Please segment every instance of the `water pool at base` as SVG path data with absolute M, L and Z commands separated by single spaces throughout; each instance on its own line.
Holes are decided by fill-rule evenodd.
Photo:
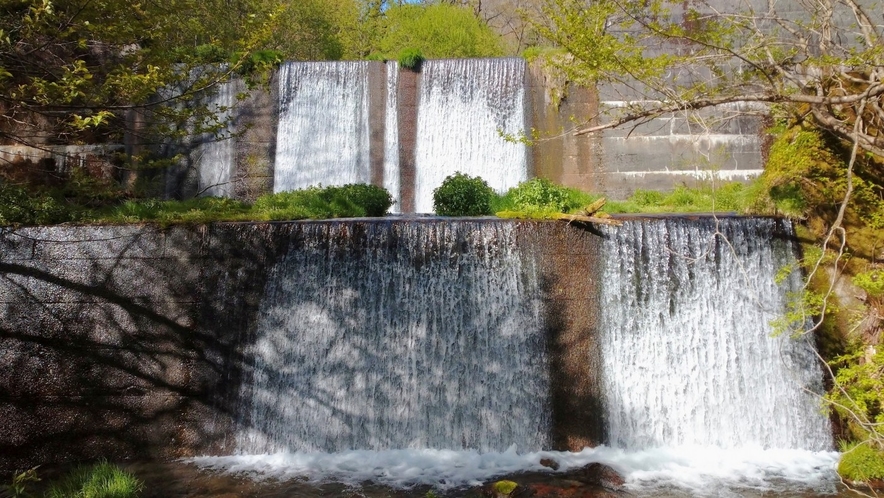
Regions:
M 332 453 L 308 453 L 304 452 L 193 458 L 185 461 L 204 469 L 247 477 L 259 481 L 299 481 L 317 484 L 333 482 L 356 486 L 369 482 L 399 490 L 430 487 L 439 492 L 454 493 L 506 476 L 518 482 L 519 472 L 548 472 L 550 476 L 597 462 L 611 466 L 626 479 L 624 491 L 642 496 L 672 494 L 686 496 L 745 496 L 794 494 L 798 496 L 829 496 L 838 493 L 840 481 L 835 471 L 840 454 L 826 451 L 742 449 L 730 450 L 702 447 L 662 448 L 639 451 L 626 451 L 602 446 L 577 452 L 548 451 L 520 453 L 514 448 L 502 453 L 481 453 L 474 451 L 428 450 L 353 451 Z M 540 459 L 554 459 L 560 466 L 557 472 L 540 465 Z

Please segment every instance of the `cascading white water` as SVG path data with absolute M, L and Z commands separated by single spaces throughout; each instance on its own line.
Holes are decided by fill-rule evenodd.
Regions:
M 207 109 L 215 115 L 221 129 L 214 133 L 205 133 L 196 152 L 197 156 L 197 168 L 199 172 L 198 189 L 199 195 L 221 197 L 233 197 L 232 173 L 235 163 L 235 144 L 232 138 L 232 129 L 233 109 L 236 102 L 236 96 L 242 85 L 241 81 L 232 79 L 217 86 L 217 92 L 209 97 L 210 101 L 206 103 Z
M 605 230 L 604 250 L 606 261 L 602 300 L 602 354 L 610 444 L 630 450 L 695 445 L 734 448 L 749 447 L 827 450 L 832 448 L 831 430 L 817 395 L 823 391 L 821 373 L 811 338 L 772 337 L 771 321 L 785 312 L 786 293 L 800 288 L 800 277 L 796 274 L 779 286 L 773 281 L 777 270 L 795 262 L 795 250 L 787 220 L 745 219 L 698 220 L 671 219 L 627 222 L 624 226 Z
M 458 171 L 473 176 L 481 176 L 493 188 L 501 193 L 529 178 L 527 145 L 507 141 L 502 134 L 518 137 L 529 129 L 525 81 L 526 65 L 524 59 L 471 59 L 427 61 L 423 63 L 418 116 L 418 127 L 415 160 L 416 165 L 415 212 L 429 213 L 433 211 L 432 193 L 446 177 Z
M 353 183 L 369 183 L 371 179 L 369 152 L 369 112 L 368 61 L 354 62 L 289 62 L 282 66 L 279 73 L 279 115 L 274 180 L 274 192 L 298 189 L 321 184 L 325 186 Z
M 401 201 L 400 176 L 398 120 L 398 97 L 399 69 L 397 61 L 387 61 L 386 66 L 387 79 L 386 94 L 386 108 L 384 147 L 384 187 L 392 196 L 395 202 L 389 211 L 393 213 L 401 212 L 400 205 Z
M 244 384 L 242 398 L 248 406 L 238 438 L 238 452 L 247 454 L 286 451 L 329 451 L 414 448 L 504 450 L 513 444 L 532 450 L 549 446 L 549 377 L 539 283 L 530 259 L 524 263 L 511 223 L 456 221 L 448 223 L 318 223 L 298 225 L 289 254 L 273 268 L 261 306 L 253 354 L 255 361 L 251 384 Z

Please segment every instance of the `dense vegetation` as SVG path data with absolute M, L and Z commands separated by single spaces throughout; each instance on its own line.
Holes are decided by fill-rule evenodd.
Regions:
M 211 197 L 202 197 L 185 200 L 135 199 L 94 206 L 68 202 L 58 190 L 32 195 L 20 187 L 0 184 L 0 225 L 29 225 L 67 223 L 130 223 L 153 222 L 162 224 L 179 223 L 200 223 L 243 220 L 260 221 L 337 218 L 346 217 L 383 216 L 394 201 L 384 188 L 361 184 L 329 187 L 314 187 L 293 191 L 262 195 L 252 204 L 232 199 Z

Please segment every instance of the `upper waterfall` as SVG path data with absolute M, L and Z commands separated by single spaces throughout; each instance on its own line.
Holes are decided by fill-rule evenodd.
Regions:
M 508 141 L 503 135 L 518 137 L 529 129 L 526 92 L 526 62 L 520 58 L 505 59 L 466 59 L 426 61 L 423 65 L 418 116 L 418 139 L 416 149 L 415 212 L 433 212 L 432 192 L 447 176 L 458 171 L 473 176 L 481 176 L 493 188 L 501 193 L 529 178 L 528 150 L 525 144 Z
M 236 95 L 243 85 L 237 79 L 218 84 L 217 92 L 210 97 L 210 101 L 207 105 L 217 117 L 218 122 L 224 124 L 223 128 L 216 133 L 204 133 L 203 141 L 197 149 L 199 178 L 198 183 L 198 191 L 201 195 L 223 197 L 232 197 L 234 190 L 232 183 L 232 171 L 235 165 L 235 144 L 231 137 L 234 128 L 231 122 L 234 118 L 233 108 L 236 102 Z
M 369 62 L 288 62 L 281 67 L 279 75 L 279 115 L 274 180 L 274 192 L 298 189 L 321 184 L 325 186 L 352 183 L 368 183 L 372 180 L 369 153 L 369 99 L 368 74 Z

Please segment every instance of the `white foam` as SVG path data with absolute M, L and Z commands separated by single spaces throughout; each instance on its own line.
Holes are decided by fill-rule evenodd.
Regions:
M 552 471 L 539 464 L 541 458 L 552 458 L 560 463 L 560 472 L 598 462 L 609 465 L 625 477 L 627 489 L 644 493 L 658 489 L 677 489 L 695 496 L 720 495 L 725 490 L 755 490 L 763 492 L 808 491 L 832 493 L 838 480 L 835 469 L 840 456 L 837 452 L 748 448 L 735 450 L 703 447 L 660 448 L 640 451 L 628 451 L 605 447 L 589 448 L 577 453 L 549 451 L 518 453 L 514 446 L 502 453 L 480 453 L 476 451 L 430 450 L 351 451 L 334 453 L 310 453 L 306 452 L 193 458 L 186 461 L 204 468 L 246 475 L 255 479 L 304 479 L 311 482 L 339 482 L 355 485 L 369 481 L 401 489 L 424 485 L 445 489 L 477 485 L 498 476 L 525 471 Z

